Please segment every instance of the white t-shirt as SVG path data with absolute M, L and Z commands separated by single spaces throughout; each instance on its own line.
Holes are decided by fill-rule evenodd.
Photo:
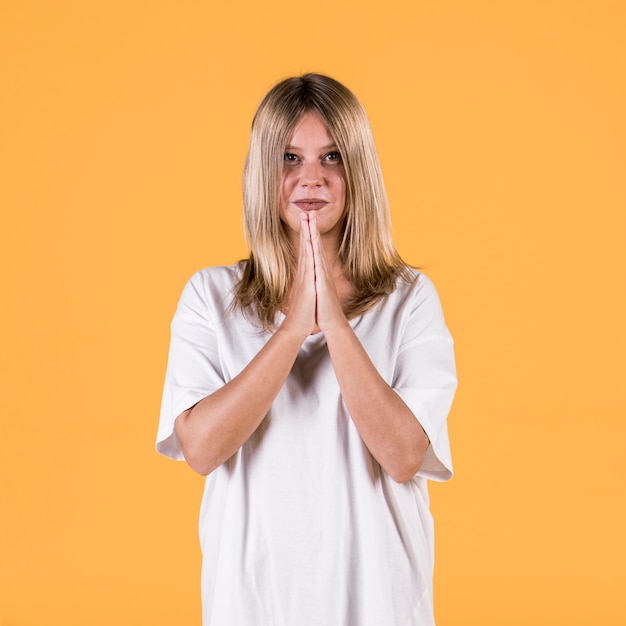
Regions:
M 369 454 L 344 404 L 322 332 L 306 338 L 293 368 L 264 420 L 249 440 L 226 462 L 207 476 L 198 528 L 203 552 L 202 586 L 203 626 L 429 626 L 434 624 L 432 601 L 433 532 L 426 479 L 444 481 L 453 476 L 446 420 L 457 385 L 452 340 L 445 324 L 437 294 L 428 278 L 418 273 L 412 285 L 400 279 L 394 292 L 350 324 L 381 375 L 406 402 L 432 441 L 421 469 L 411 481 L 396 484 Z M 231 308 L 233 287 L 240 279 L 240 270 L 235 266 L 209 268 L 196 273 L 185 287 L 172 323 L 171 343 L 157 439 L 157 451 L 176 459 L 184 459 L 174 429 L 174 418 L 236 376 L 259 351 L 271 335 L 238 309 Z

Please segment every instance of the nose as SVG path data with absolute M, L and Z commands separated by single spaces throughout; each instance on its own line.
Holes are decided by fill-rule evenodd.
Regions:
M 305 162 L 300 170 L 300 184 L 304 187 L 320 187 L 323 183 L 323 169 L 321 165 L 318 161 L 308 161 L 310 162 Z

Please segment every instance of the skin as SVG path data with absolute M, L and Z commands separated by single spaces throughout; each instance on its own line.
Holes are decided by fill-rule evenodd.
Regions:
M 298 266 L 284 310 L 286 318 L 261 350 L 240 374 L 177 418 L 175 426 L 187 462 L 198 473 L 206 475 L 230 458 L 251 436 L 264 418 L 285 381 L 304 341 L 311 333 L 323 332 L 344 401 L 364 443 L 385 472 L 398 482 L 409 481 L 421 467 L 429 441 L 418 421 L 400 397 L 380 376 L 348 322 L 344 310 L 353 288 L 343 273 L 337 259 L 342 219 L 345 209 L 345 178 L 342 163 L 329 155 L 337 149 L 323 120 L 313 114 L 305 114 L 296 127 L 287 150 L 291 156 L 285 162 L 281 192 L 281 217 L 288 236 L 298 255 Z M 325 201 L 302 211 L 302 198 L 320 198 Z
M 301 216 L 303 212 L 316 216 L 318 228 L 326 242 L 338 242 L 341 236 L 341 225 L 345 210 L 346 186 L 344 166 L 338 149 L 324 122 L 315 114 L 309 113 L 304 115 L 296 125 L 288 145 L 285 150 L 281 188 L 281 206 L 280 215 L 291 243 L 297 250 L 300 244 Z M 313 206 L 307 206 L 307 200 L 318 202 Z

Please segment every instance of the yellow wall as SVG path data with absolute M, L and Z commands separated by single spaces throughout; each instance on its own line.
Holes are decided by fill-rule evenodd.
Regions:
M 159 457 L 153 450 L 171 317 L 185 279 L 202 266 L 231 263 L 246 253 L 241 231 L 239 182 L 251 117 L 260 98 L 277 79 L 312 69 L 331 74 L 353 88 L 368 109 L 375 131 L 392 204 L 397 244 L 408 261 L 424 266 L 437 285 L 457 344 L 460 388 L 450 421 L 457 477 L 432 489 L 437 525 L 436 607 L 439 626 L 608 626 L 626 623 L 624 559 L 625 425 L 626 149 L 626 5 L 619 1 L 356 0 L 328 2 L 157 0 L 3 0 L 0 6 L 0 227 L 2 298 L 0 475 L 2 480 L 0 623 L 7 626 L 199 624 L 199 551 L 195 533 L 202 480 L 184 466 Z

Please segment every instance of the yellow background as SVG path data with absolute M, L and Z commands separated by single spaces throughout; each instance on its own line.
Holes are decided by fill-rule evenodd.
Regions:
M 397 245 L 406 260 L 424 267 L 438 288 L 457 347 L 460 388 L 450 419 L 456 475 L 451 483 L 431 487 L 437 526 L 436 609 L 439 626 L 614 625 L 625 623 L 625 427 L 626 143 L 626 3 L 619 1 L 356 0 L 203 2 L 199 0 L 1 0 L 0 11 L 1 395 L 0 475 L 2 480 L 0 622 L 3 626 L 199 624 L 199 552 L 196 528 L 202 480 L 186 467 L 156 455 L 154 445 L 171 318 L 184 281 L 201 266 L 230 263 L 245 255 L 240 213 L 240 178 L 251 117 L 262 95 L 281 77 L 313 70 L 328 73 L 352 87 L 370 113 L 390 195 Z

